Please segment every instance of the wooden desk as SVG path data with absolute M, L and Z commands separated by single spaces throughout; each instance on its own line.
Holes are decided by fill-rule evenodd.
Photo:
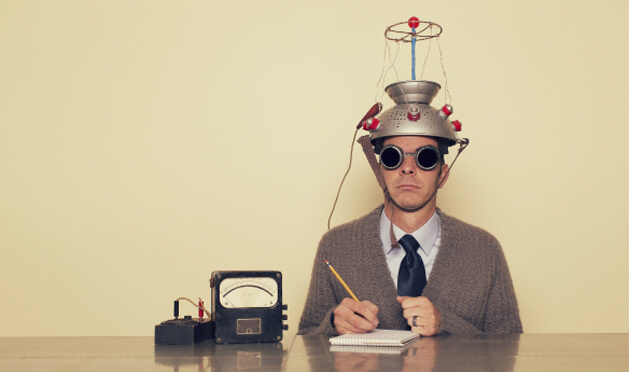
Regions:
M 326 339 L 313 337 L 296 337 L 291 347 L 290 354 L 285 365 L 287 371 L 477 371 L 551 371 L 555 372 L 568 371 L 629 371 L 628 357 L 629 335 L 625 334 L 525 334 L 519 335 L 445 336 L 420 338 L 407 350 L 400 355 L 349 353 L 331 353 Z
M 190 346 L 155 346 L 152 337 L 62 337 L 40 338 L 0 338 L 0 371 L 218 371 L 249 371 L 253 372 L 278 371 L 487 371 L 629 371 L 628 349 L 629 334 L 524 334 L 518 335 L 474 336 L 445 336 L 420 339 L 400 355 L 330 352 L 326 336 L 286 336 L 282 344 L 217 345 L 210 341 Z

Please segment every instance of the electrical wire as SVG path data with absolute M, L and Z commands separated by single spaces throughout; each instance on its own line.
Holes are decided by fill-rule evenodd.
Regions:
M 209 319 L 211 316 L 210 312 L 202 305 L 200 305 L 196 303 L 190 299 L 185 297 L 180 297 L 176 299 L 178 300 L 176 301 L 184 300 L 189 302 L 197 308 L 203 310 L 207 315 Z M 203 303 L 203 301 L 199 296 L 199 302 L 202 303 Z
M 339 186 L 335 200 L 331 211 L 328 220 L 327 225 L 329 231 L 330 229 L 332 216 L 333 214 L 339 198 L 342 187 L 351 169 L 353 154 L 354 144 L 359 128 L 357 127 L 354 133 L 351 146 L 350 152 L 349 163 L 348 168 L 343 177 Z

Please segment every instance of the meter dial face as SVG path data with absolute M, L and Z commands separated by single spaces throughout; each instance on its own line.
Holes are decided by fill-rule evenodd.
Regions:
M 226 278 L 222 280 L 219 287 L 220 299 L 221 305 L 226 308 L 243 308 L 270 307 L 274 306 L 278 300 L 278 284 L 274 279 L 267 277 L 253 277 L 249 278 Z

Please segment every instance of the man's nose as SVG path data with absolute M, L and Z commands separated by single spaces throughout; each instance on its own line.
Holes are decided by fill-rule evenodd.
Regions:
M 404 156 L 404 159 L 401 166 L 400 167 L 402 174 L 407 175 L 415 174 L 417 171 L 417 166 L 415 162 L 414 157 L 408 156 Z

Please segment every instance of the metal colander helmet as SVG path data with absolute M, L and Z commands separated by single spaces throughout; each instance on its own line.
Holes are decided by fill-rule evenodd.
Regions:
M 451 122 L 448 118 L 452 111 L 452 106 L 446 105 L 440 110 L 430 106 L 430 104 L 441 88 L 438 83 L 427 81 L 403 81 L 386 86 L 385 91 L 397 105 L 385 111 L 377 118 L 372 118 L 371 121 L 365 123 L 364 128 L 370 132 L 370 140 L 374 148 L 375 153 L 379 154 L 383 143 L 386 138 L 396 136 L 425 136 L 435 138 L 439 143 L 442 154 L 446 153 L 449 146 L 455 145 L 458 141 L 455 131 L 460 131 L 460 121 Z

